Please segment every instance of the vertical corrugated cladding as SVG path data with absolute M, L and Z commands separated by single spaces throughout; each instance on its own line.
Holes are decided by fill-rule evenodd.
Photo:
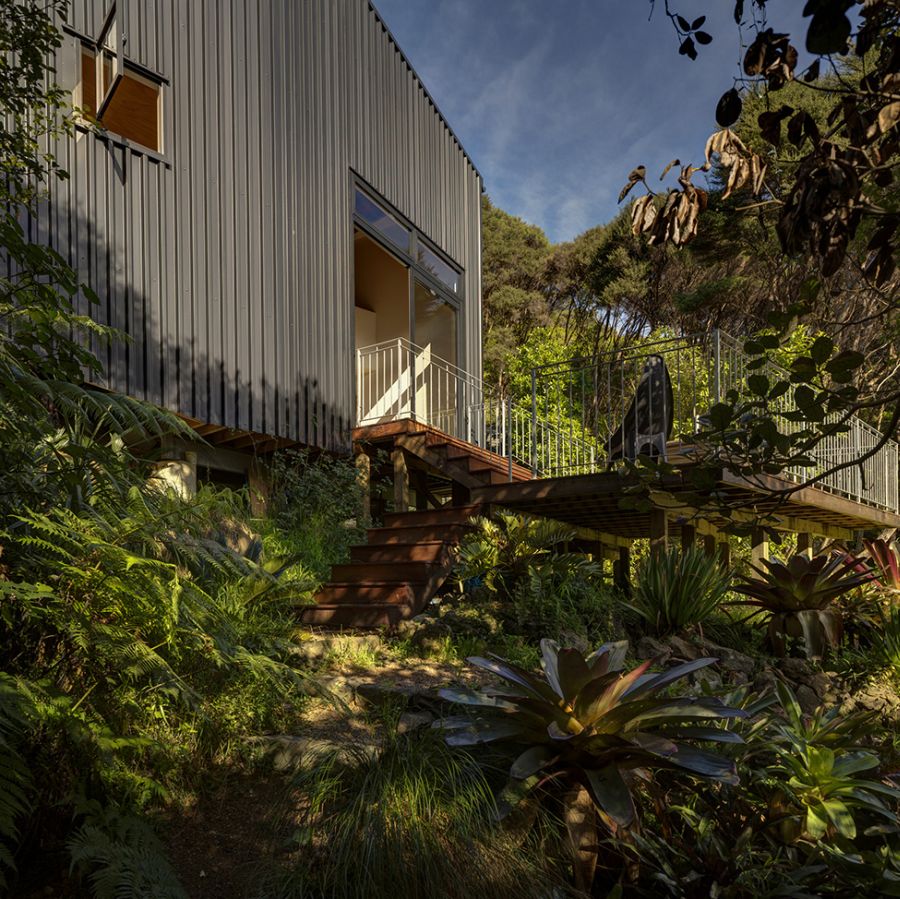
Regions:
M 480 179 L 367 0 L 119 0 L 127 14 L 127 57 L 162 80 L 162 150 L 154 154 L 118 139 L 82 132 L 56 149 L 72 177 L 56 187 L 35 229 L 76 265 L 101 298 L 90 314 L 129 333 L 130 342 L 107 347 L 95 340 L 110 386 L 209 422 L 288 437 L 332 449 L 347 445 L 354 417 L 352 171 L 386 197 L 465 271 L 465 367 L 480 373 Z M 108 0 L 73 0 L 68 25 L 86 37 L 97 36 Z M 62 52 L 74 89 L 78 70 L 78 40 L 68 36 Z

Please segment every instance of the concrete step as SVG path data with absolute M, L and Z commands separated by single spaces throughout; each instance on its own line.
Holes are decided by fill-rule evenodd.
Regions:
M 413 562 L 424 562 L 441 563 L 445 561 L 448 555 L 446 544 L 442 541 L 425 541 L 417 543 L 396 543 L 380 545 L 361 545 L 350 547 L 351 562 L 368 563 Z
M 428 581 L 440 566 L 432 562 L 404 560 L 400 561 L 372 562 L 360 562 L 336 565 L 331 568 L 331 583 L 339 583 L 390 582 L 416 584 Z

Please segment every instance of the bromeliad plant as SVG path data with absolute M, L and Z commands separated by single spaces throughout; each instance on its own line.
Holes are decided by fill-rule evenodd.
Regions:
M 660 635 L 676 633 L 694 625 L 702 625 L 719 606 L 728 592 L 732 574 L 713 562 L 700 550 L 693 548 L 683 551 L 673 548 L 663 555 L 650 554 L 642 565 L 637 579 L 638 583 L 630 609 L 639 615 L 647 626 Z
M 838 646 L 843 630 L 840 612 L 830 607 L 835 599 L 870 582 L 871 575 L 855 570 L 856 560 L 840 554 L 821 555 L 810 559 L 798 553 L 785 563 L 779 560 L 763 560 L 765 570 L 752 565 L 759 577 L 748 577 L 733 587 L 734 591 L 751 598 L 736 603 L 758 608 L 749 618 L 768 613 L 767 634 L 769 643 L 776 656 L 786 655 L 788 638 L 802 638 L 807 657 L 823 657 L 829 647 Z
M 499 741 L 514 745 L 518 753 L 510 769 L 510 789 L 524 796 L 551 783 L 564 792 L 582 787 L 606 822 L 627 828 L 635 821 L 636 812 L 630 784 L 633 772 L 667 768 L 726 784 L 738 782 L 733 762 L 714 752 L 692 745 L 698 742 L 742 743 L 740 736 L 717 725 L 730 718 L 746 717 L 742 710 L 728 707 L 715 697 L 668 696 L 668 688 L 691 673 L 714 663 L 717 659 L 705 658 L 676 666 L 661 673 L 651 673 L 652 659 L 627 672 L 623 670 L 626 644 L 606 644 L 587 657 L 576 649 L 561 649 L 551 640 L 542 640 L 543 674 L 530 673 L 497 657 L 471 657 L 468 662 L 505 681 L 503 686 L 478 692 L 452 689 L 441 690 L 442 697 L 469 708 L 472 712 L 435 722 L 451 746 L 468 746 Z
M 895 602 L 900 601 L 900 547 L 895 543 L 890 543 L 881 539 L 863 541 L 873 566 L 873 580 L 888 597 Z

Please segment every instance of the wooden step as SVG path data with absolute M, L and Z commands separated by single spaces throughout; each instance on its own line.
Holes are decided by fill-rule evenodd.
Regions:
M 465 525 L 457 524 L 444 525 L 439 524 L 417 526 L 399 526 L 368 529 L 368 540 L 370 545 L 383 545 L 399 543 L 405 544 L 438 541 L 454 544 L 459 542 L 471 528 Z
M 411 584 L 393 581 L 343 582 L 331 582 L 322 587 L 316 597 L 317 603 L 331 605 L 358 604 L 369 603 L 414 606 L 417 602 L 417 592 Z
M 438 565 L 428 562 L 403 560 L 401 561 L 353 563 L 336 565 L 331 568 L 331 583 L 350 583 L 389 582 L 416 584 L 427 582 L 434 574 Z
M 413 543 L 399 543 L 367 545 L 359 545 L 351 547 L 350 554 L 352 562 L 369 563 L 398 562 L 424 562 L 441 563 L 447 558 L 447 548 L 445 542 L 436 540 Z
M 318 603 L 314 605 L 303 607 L 299 617 L 302 624 L 309 626 L 317 626 L 331 628 L 347 627 L 362 628 L 394 627 L 401 621 L 415 614 L 410 606 L 374 603 L 340 604 Z
M 473 517 L 483 513 L 484 507 L 481 503 L 462 506 L 447 506 L 442 508 L 412 512 L 401 512 L 389 513 L 384 516 L 384 527 L 407 526 L 419 526 L 439 524 L 466 524 Z

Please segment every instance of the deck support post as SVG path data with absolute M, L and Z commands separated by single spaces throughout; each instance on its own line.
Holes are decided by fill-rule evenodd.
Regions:
M 696 530 L 694 525 L 688 524 L 683 524 L 681 528 L 681 547 L 683 554 L 694 547 L 696 538 Z
M 451 501 L 454 506 L 468 505 L 471 501 L 471 490 L 464 485 L 454 480 L 451 484 Z
M 265 517 L 270 499 L 271 481 L 268 467 L 255 456 L 247 471 L 251 515 L 258 518 Z M 369 493 L 366 492 L 366 499 Z
M 360 448 L 357 452 L 354 460 L 357 473 L 357 482 L 361 489 L 362 493 L 362 510 L 363 516 L 367 521 L 371 519 L 371 459 L 367 453 Z
M 427 510 L 428 506 L 427 474 L 424 470 L 418 469 L 414 469 L 411 473 L 411 480 L 415 496 L 415 507 L 417 511 L 422 511 Z
M 621 546 L 619 549 L 619 557 L 613 563 L 613 582 L 616 587 L 623 591 L 626 595 L 630 595 L 631 591 L 631 583 L 630 579 L 631 569 L 630 547 Z
M 723 539 L 718 542 L 717 549 L 717 554 L 720 565 L 723 569 L 727 569 L 731 568 L 731 548 L 727 539 Z
M 813 553 L 812 538 L 811 534 L 807 532 L 801 532 L 797 534 L 797 552 L 811 557 Z
M 764 529 L 759 527 L 753 527 L 751 534 L 751 561 L 753 565 L 760 566 L 762 561 L 769 559 L 769 542 L 768 537 Z
M 404 451 L 399 448 L 395 448 L 391 455 L 393 466 L 394 508 L 395 512 L 409 512 L 410 498 L 410 492 L 409 473 L 407 461 Z
M 649 527 L 650 545 L 651 553 L 665 553 L 667 547 L 668 527 L 668 523 L 665 509 L 655 508 L 650 511 L 650 523 Z
M 714 534 L 704 534 L 703 541 L 703 547 L 705 556 L 711 559 L 715 557 L 716 553 L 716 538 Z

